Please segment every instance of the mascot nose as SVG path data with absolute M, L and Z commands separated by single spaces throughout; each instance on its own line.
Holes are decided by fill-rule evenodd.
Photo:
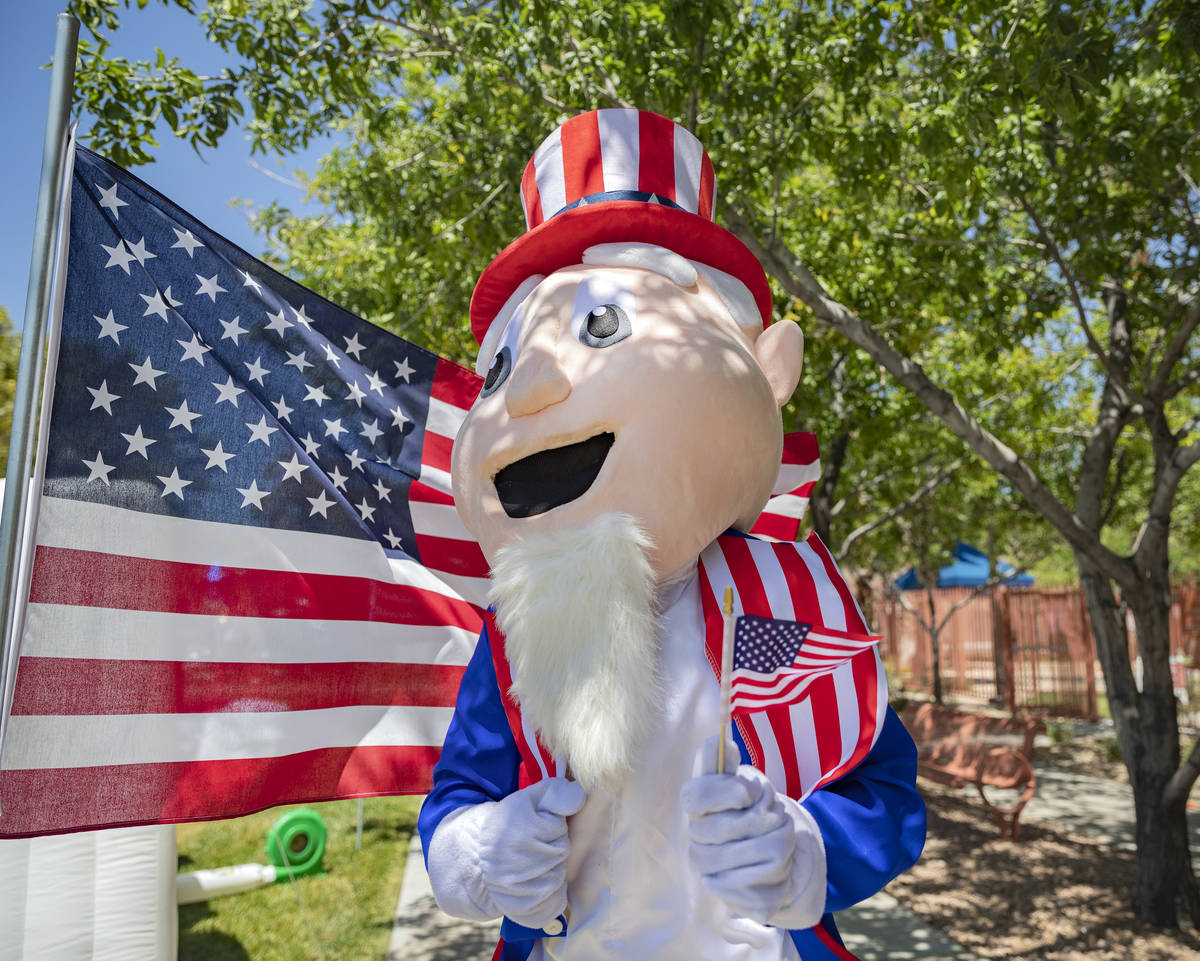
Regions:
M 536 413 L 566 399 L 571 391 L 571 383 L 561 364 L 552 344 L 527 344 L 523 349 L 512 372 L 506 392 L 506 406 L 511 417 L 524 416 Z

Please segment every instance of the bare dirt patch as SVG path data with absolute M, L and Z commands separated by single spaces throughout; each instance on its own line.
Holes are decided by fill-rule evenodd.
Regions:
M 1021 842 L 1000 841 L 993 821 L 978 800 L 921 779 L 919 785 L 928 805 L 929 825 L 926 849 L 916 867 L 890 884 L 888 891 L 915 913 L 981 959 L 1035 961 L 1200 961 L 1200 938 L 1194 930 L 1165 932 L 1136 921 L 1127 903 L 1135 875 L 1132 856 L 1078 835 L 1023 821 Z

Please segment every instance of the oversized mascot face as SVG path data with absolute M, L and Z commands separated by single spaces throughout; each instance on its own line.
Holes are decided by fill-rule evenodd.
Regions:
M 779 409 L 796 386 L 802 361 L 802 337 L 796 325 L 741 326 L 705 274 L 690 276 L 644 267 L 582 265 L 559 270 L 540 282 L 485 343 L 479 369 L 488 371 L 484 389 L 462 426 L 454 448 L 452 471 L 455 501 L 466 527 L 475 535 L 490 562 L 505 545 L 541 534 L 581 528 L 603 513 L 630 514 L 654 543 L 648 560 L 660 582 L 689 567 L 712 539 L 730 526 L 749 526 L 764 506 L 777 474 L 783 440 Z

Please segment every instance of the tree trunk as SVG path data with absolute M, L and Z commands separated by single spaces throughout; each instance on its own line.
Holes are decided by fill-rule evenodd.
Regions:
M 931 581 L 929 572 L 924 572 L 921 576 L 925 583 L 926 596 L 929 610 L 929 630 L 931 641 L 933 684 L 933 691 L 935 703 L 940 706 L 944 704 L 940 657 L 940 625 L 938 621 L 935 603 L 934 590 L 931 584 L 936 583 L 936 572 L 932 573 L 935 580 Z
M 1181 903 L 1194 921 L 1200 920 L 1200 895 L 1193 872 L 1187 831 L 1185 797 L 1167 805 L 1165 791 L 1180 762 L 1176 708 L 1169 666 L 1169 597 L 1165 557 L 1149 571 L 1139 571 L 1138 585 L 1125 590 L 1125 600 L 1134 616 L 1143 667 L 1143 691 L 1137 692 L 1130 664 L 1124 614 L 1116 599 L 1111 582 L 1083 557 L 1077 555 L 1082 587 L 1089 612 L 1108 691 L 1109 703 L 1124 761 L 1130 777 L 1136 818 L 1137 872 L 1132 901 L 1136 916 L 1154 925 L 1173 927 L 1178 925 L 1178 909 Z

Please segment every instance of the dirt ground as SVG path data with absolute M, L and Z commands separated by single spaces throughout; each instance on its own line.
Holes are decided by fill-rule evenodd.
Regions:
M 928 840 L 922 858 L 914 868 L 887 888 L 898 900 L 981 959 L 1063 961 L 1200 961 L 1200 938 L 1195 930 L 1164 932 L 1136 921 L 1127 905 L 1135 874 L 1132 856 L 1078 835 L 1023 821 L 1021 842 L 1000 841 L 993 821 L 977 798 L 922 780 L 918 783 L 927 801 L 929 817 Z M 1092 775 L 1122 777 L 1123 768 L 1100 743 L 1076 741 L 1039 750 L 1038 760 L 1076 769 Z

